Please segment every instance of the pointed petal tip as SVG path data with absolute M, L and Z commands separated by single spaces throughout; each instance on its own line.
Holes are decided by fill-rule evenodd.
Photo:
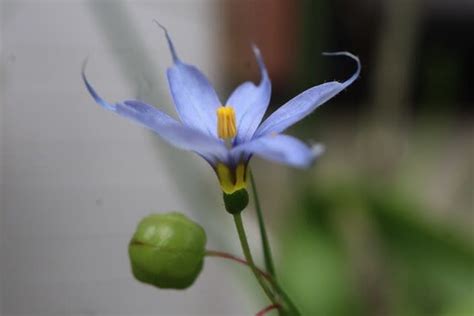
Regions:
M 267 78 L 268 80 L 268 73 L 265 65 L 263 59 L 261 52 L 257 45 L 254 42 L 253 44 L 252 42 L 251 47 L 255 56 L 263 78 Z
M 251 47 L 254 53 L 257 57 L 261 57 L 261 53 L 259 48 L 258 47 L 255 43 L 251 43 Z
M 160 28 L 164 31 L 172 57 L 174 63 L 176 63 L 180 62 L 180 61 L 176 52 L 176 50 L 170 36 L 168 31 L 166 27 L 160 23 L 157 19 L 153 19 L 153 22 Z
M 322 55 L 325 56 L 342 56 L 340 55 L 351 57 L 351 58 L 356 60 L 359 61 L 359 58 L 355 55 L 347 51 L 341 51 L 339 52 L 323 52 Z
M 311 150 L 313 155 L 313 159 L 315 159 L 324 154 L 326 149 L 324 145 L 322 144 L 314 144 L 311 146 Z
M 96 103 L 97 103 L 101 106 L 109 110 L 115 111 L 115 105 L 113 105 L 107 102 L 101 97 L 98 94 L 89 82 L 85 74 L 85 71 L 88 63 L 89 57 L 86 57 L 82 65 L 81 75 L 84 83 L 90 95 L 92 96 Z
M 152 21 L 166 33 L 167 31 L 166 27 L 161 24 L 155 17 Z
M 359 77 L 361 70 L 361 64 L 359 58 L 355 55 L 349 52 L 345 51 L 340 51 L 342 52 L 323 52 L 322 55 L 325 56 L 345 56 L 350 58 L 354 60 L 357 64 L 357 68 L 355 73 L 347 80 L 343 83 L 346 87 L 350 85 L 352 83 Z
M 316 162 L 316 161 L 325 151 L 325 146 L 321 144 L 314 144 L 309 146 L 309 153 L 305 160 L 301 162 L 298 164 L 292 164 L 291 166 L 295 168 L 303 170 L 308 169 L 314 166 Z
M 85 78 L 85 70 L 87 66 L 89 60 L 89 56 L 87 56 L 84 60 L 82 64 L 81 71 L 82 77 Z
M 316 160 L 325 153 L 325 147 L 324 145 L 319 143 L 314 143 L 316 144 L 310 144 L 310 155 L 307 160 L 305 164 L 301 164 L 300 166 L 293 166 L 300 169 L 307 169 L 311 167 L 315 164 Z

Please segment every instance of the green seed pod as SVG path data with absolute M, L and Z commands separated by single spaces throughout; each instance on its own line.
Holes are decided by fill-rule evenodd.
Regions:
M 249 197 L 246 189 L 241 189 L 229 194 L 223 192 L 223 196 L 225 207 L 227 211 L 228 212 L 232 214 L 237 214 L 244 210 L 248 204 L 249 202 Z
M 137 280 L 162 288 L 184 289 L 192 285 L 202 269 L 205 252 L 206 236 L 204 229 L 198 224 L 192 221 L 183 214 L 173 212 L 165 214 L 152 214 L 142 219 L 138 225 L 135 233 L 130 241 L 128 250 L 133 274 Z

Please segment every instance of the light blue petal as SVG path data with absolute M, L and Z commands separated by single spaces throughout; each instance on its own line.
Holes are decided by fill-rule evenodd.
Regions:
M 225 162 L 227 159 L 228 151 L 223 142 L 217 139 L 191 127 L 186 126 L 175 120 L 165 113 L 143 102 L 134 100 L 129 100 L 116 104 L 116 112 L 121 115 L 134 120 L 157 133 L 168 143 L 178 148 L 185 150 L 194 151 L 202 155 L 208 160 Z
M 254 133 L 261 121 L 267 109 L 270 100 L 271 92 L 271 83 L 259 49 L 255 46 L 252 46 L 261 74 L 261 80 L 258 86 L 251 82 L 245 82 L 235 89 L 225 104 L 234 107 L 238 132 L 235 141 L 235 145 L 251 139 Z
M 83 63 L 81 75 L 84 82 L 88 91 L 90 94 L 99 105 L 109 110 L 115 111 L 115 105 L 111 104 L 107 102 L 98 95 L 94 89 L 90 84 L 87 79 L 85 75 L 85 71 L 87 64 L 88 60 L 86 58 Z
M 148 104 L 134 100 L 129 100 L 119 103 L 111 104 L 101 98 L 86 78 L 83 68 L 82 76 L 87 89 L 96 102 L 103 107 L 131 120 L 135 121 L 155 132 L 171 145 L 184 150 L 194 151 L 202 156 L 212 164 L 218 161 L 227 162 L 228 158 L 228 151 L 224 144 L 219 140 L 200 131 L 182 124 L 165 113 Z
M 172 41 L 166 29 L 161 24 L 157 24 L 164 30 L 171 54 L 173 59 L 174 65 L 167 70 L 167 75 L 171 92 L 177 111 L 182 122 L 188 126 L 202 131 L 217 138 L 217 117 L 216 110 L 221 104 L 215 91 L 205 76 L 194 66 L 183 63 L 178 57 Z
M 314 161 L 314 160 L 324 152 L 324 147 L 321 145 L 309 146 L 297 139 L 287 135 L 280 134 L 276 135 L 269 135 L 261 137 L 235 147 L 231 151 L 231 156 L 233 157 L 233 161 L 246 160 L 253 154 L 265 159 L 288 165 L 299 168 L 308 168 Z
M 270 133 L 280 133 L 289 127 L 302 119 L 314 111 L 318 107 L 339 93 L 356 80 L 360 73 L 361 66 L 359 59 L 355 56 L 347 52 L 339 52 L 337 53 L 326 53 L 325 55 L 337 56 L 340 55 L 346 56 L 352 58 L 357 64 L 357 70 L 348 80 L 341 83 L 336 81 L 326 83 L 316 86 L 305 91 L 286 103 L 266 119 L 258 129 L 255 134 L 255 138 Z

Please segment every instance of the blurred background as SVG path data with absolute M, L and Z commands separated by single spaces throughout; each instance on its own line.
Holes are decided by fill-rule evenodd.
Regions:
M 88 77 L 104 98 L 113 101 L 136 97 L 174 114 L 164 71 L 172 63 L 162 32 L 151 22 L 155 18 L 168 27 L 182 60 L 198 66 L 214 84 L 222 100 L 243 80 L 260 80 L 250 43 L 260 46 L 274 86 L 269 113 L 303 90 L 329 80 L 345 80 L 356 70 L 349 59 L 322 57 L 321 52 L 347 50 L 359 56 L 363 67 L 360 79 L 288 132 L 302 139 L 325 143 L 327 152 L 311 169 L 302 171 L 255 159 L 251 161 L 276 258 L 277 273 L 283 285 L 305 315 L 422 315 L 463 316 L 474 315 L 473 104 L 474 2 L 467 0 L 370 0 L 356 1 L 303 0 L 299 1 L 261 0 L 94 1 L 2 0 L 0 4 L 0 315 L 251 315 L 267 304 L 247 269 L 208 257 L 202 275 L 188 291 L 163 291 L 136 282 L 131 275 L 127 255 L 127 244 L 140 218 L 152 212 L 179 210 L 200 223 L 208 232 L 208 247 L 241 255 L 231 217 L 224 212 L 218 183 L 210 167 L 200 157 L 171 148 L 150 132 L 95 105 L 80 80 L 80 64 L 89 55 Z M 254 251 L 261 264 L 260 243 L 253 207 L 244 213 Z

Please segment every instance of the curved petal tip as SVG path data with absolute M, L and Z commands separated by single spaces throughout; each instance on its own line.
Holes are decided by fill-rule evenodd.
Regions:
M 153 19 L 153 22 L 160 28 L 164 31 L 168 44 L 173 60 L 174 63 L 176 63 L 180 61 L 176 52 L 176 50 L 172 41 L 169 35 L 167 28 L 163 25 L 156 19 Z
M 253 43 L 251 46 L 254 54 L 256 58 L 258 65 L 261 71 L 262 76 L 264 76 L 268 77 L 267 70 L 263 61 L 263 58 L 260 50 L 257 46 L 257 45 Z
M 98 104 L 107 109 L 110 110 L 114 111 L 116 107 L 113 105 L 107 102 L 101 97 L 98 94 L 89 82 L 86 77 L 85 72 L 88 62 L 89 57 L 87 57 L 84 61 L 82 67 L 81 75 L 85 85 L 89 93 Z
M 257 58 L 261 58 L 261 52 L 257 45 L 254 42 L 253 44 L 252 42 L 251 47 L 254 53 L 257 57 Z
M 355 55 L 351 53 L 346 51 L 341 51 L 343 52 L 325 52 L 321 54 L 324 56 L 346 56 L 354 60 L 357 64 L 357 69 L 356 71 L 348 80 L 343 83 L 346 87 L 348 86 L 352 83 L 359 77 L 361 70 L 361 64 L 359 58 Z
M 316 158 L 324 154 L 325 150 L 326 150 L 324 145 L 322 144 L 315 144 L 311 146 L 311 149 L 313 157 Z

